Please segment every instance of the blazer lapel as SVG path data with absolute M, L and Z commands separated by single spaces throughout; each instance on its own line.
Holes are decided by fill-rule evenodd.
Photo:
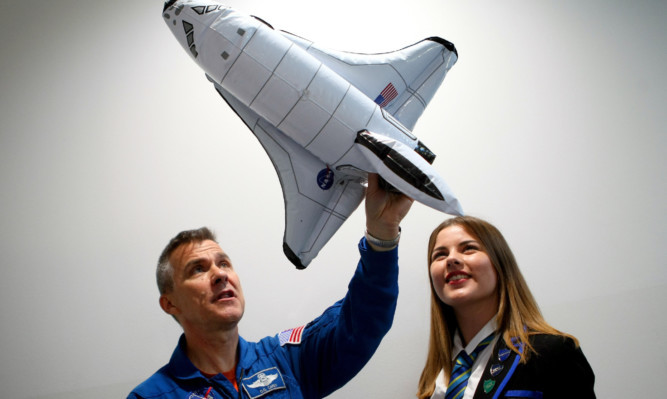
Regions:
M 492 355 L 485 367 L 484 372 L 475 392 L 474 399 L 498 398 L 503 389 L 513 374 L 520 360 L 520 356 L 515 352 L 509 349 L 501 336 L 493 350 Z M 523 347 L 518 348 L 522 352 Z

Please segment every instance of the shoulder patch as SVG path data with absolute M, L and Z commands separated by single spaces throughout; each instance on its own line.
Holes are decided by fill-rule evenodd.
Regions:
M 305 325 L 299 327 L 286 330 L 282 331 L 278 335 L 280 346 L 284 346 L 286 344 L 295 344 L 297 345 L 301 343 L 303 332 L 305 328 Z

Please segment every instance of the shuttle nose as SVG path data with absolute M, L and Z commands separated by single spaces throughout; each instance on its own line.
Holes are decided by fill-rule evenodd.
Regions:
M 172 5 L 178 1 L 176 0 L 166 0 L 164 4 L 163 12 Z
M 166 9 L 174 3 L 175 3 L 176 0 L 168 0 L 164 2 L 163 11 L 163 12 L 167 10 Z

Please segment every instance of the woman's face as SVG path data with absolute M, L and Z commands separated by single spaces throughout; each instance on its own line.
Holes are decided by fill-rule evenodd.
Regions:
M 488 256 L 478 241 L 458 225 L 452 225 L 442 230 L 438 233 L 431 257 L 430 272 L 434 289 L 441 301 L 459 311 L 478 309 L 493 309 L 497 312 L 498 304 L 497 288 L 498 282 L 497 273 Z

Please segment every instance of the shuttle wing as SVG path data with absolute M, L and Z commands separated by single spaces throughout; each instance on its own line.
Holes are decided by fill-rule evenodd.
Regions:
M 269 156 L 279 177 L 285 204 L 285 228 L 283 240 L 283 250 L 290 261 L 299 269 L 305 268 L 317 255 L 321 249 L 362 201 L 365 194 L 365 178 L 352 175 L 337 174 L 336 180 L 333 173 L 328 166 L 274 126 L 263 119 L 219 85 L 213 82 L 219 94 L 253 132 Z
M 450 68 L 457 62 L 458 54 L 453 44 L 439 37 L 428 38 L 397 51 L 377 54 L 359 54 L 325 49 L 310 41 L 287 32 L 281 31 L 283 35 L 302 48 L 347 80 L 392 115 L 411 131 L 417 121 L 441 84 Z

